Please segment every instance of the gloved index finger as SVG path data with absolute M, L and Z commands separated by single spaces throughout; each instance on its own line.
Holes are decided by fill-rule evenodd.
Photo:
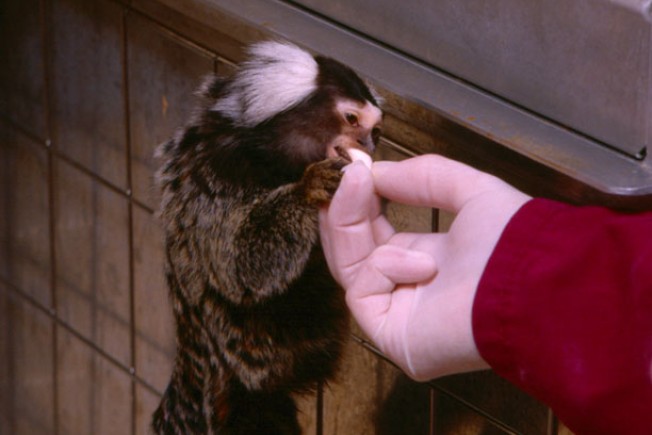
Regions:
M 436 155 L 425 155 L 398 162 L 378 162 L 374 164 L 373 171 L 375 187 L 378 194 L 391 200 L 410 205 L 440 208 L 457 213 L 468 200 L 482 191 L 495 186 L 500 180 L 464 164 Z
M 371 254 L 376 247 L 372 222 L 381 211 L 377 204 L 378 199 L 374 192 L 373 180 L 370 171 L 363 163 L 355 162 L 347 167 L 346 171 L 326 213 L 320 213 L 321 235 L 326 256 L 332 271 L 345 288 L 353 283 L 359 264 Z

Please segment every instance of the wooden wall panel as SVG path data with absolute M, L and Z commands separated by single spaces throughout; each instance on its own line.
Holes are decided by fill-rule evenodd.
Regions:
M 177 129 L 188 121 L 198 100 L 194 95 L 203 78 L 214 70 L 215 56 L 166 31 L 140 15 L 132 13 L 127 16 L 128 34 L 128 50 L 130 145 L 133 194 L 135 198 L 156 211 L 160 197 L 157 187 L 153 184 L 153 176 L 159 164 L 154 157 L 156 147 L 170 139 Z
M 123 54 L 123 10 L 116 4 L 105 1 L 67 0 L 53 2 L 51 20 L 52 34 L 51 49 L 52 65 L 51 88 L 52 100 L 53 142 L 57 150 L 102 178 L 123 189 L 127 187 L 126 125 L 124 101 Z
M 0 7 L 0 50 L 2 67 L 0 69 L 0 113 L 8 119 L 29 131 L 40 139 L 45 140 L 48 135 L 47 128 L 45 84 L 44 80 L 45 76 L 44 70 L 45 66 L 43 40 L 44 36 L 40 0 L 24 0 L 22 1 L 3 1 Z
M 12 293 L 0 283 L 0 347 L 0 407 L 0 433 L 16 435 L 53 434 L 55 430 L 55 420 L 53 403 L 55 391 L 55 383 L 53 375 L 54 356 L 52 346 L 53 325 L 47 314 L 39 310 L 24 298 Z

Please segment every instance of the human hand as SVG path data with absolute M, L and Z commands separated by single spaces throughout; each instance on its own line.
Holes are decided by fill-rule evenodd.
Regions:
M 472 306 L 478 284 L 488 260 L 503 230 L 513 215 L 530 198 L 497 178 L 457 162 L 435 155 L 427 155 L 399 162 L 375 162 L 370 172 L 361 162 L 349 165 L 330 206 L 321 210 L 320 217 L 322 243 L 331 272 L 346 290 L 347 304 L 362 329 L 384 353 L 413 378 L 421 380 L 488 367 L 479 354 L 473 338 L 471 319 Z M 381 213 L 379 195 L 394 201 L 416 206 L 434 207 L 454 212 L 456 217 L 448 233 L 417 234 L 396 232 Z

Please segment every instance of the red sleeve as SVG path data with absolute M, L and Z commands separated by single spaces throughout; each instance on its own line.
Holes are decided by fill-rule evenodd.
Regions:
M 500 239 L 481 279 L 473 309 L 473 327 L 476 343 L 482 356 L 497 373 L 548 405 L 571 430 L 578 434 L 652 434 L 652 213 L 621 214 L 599 207 L 577 207 L 542 199 L 535 199 L 526 204 L 511 220 Z

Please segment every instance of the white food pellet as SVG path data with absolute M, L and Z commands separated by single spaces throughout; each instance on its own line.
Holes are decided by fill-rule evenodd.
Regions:
M 361 150 L 353 148 L 348 148 L 347 151 L 352 161 L 361 161 L 369 168 L 371 168 L 372 162 L 371 156 L 368 155 L 368 154 Z

